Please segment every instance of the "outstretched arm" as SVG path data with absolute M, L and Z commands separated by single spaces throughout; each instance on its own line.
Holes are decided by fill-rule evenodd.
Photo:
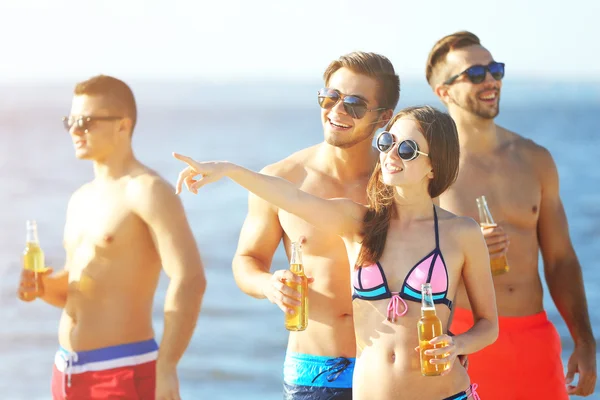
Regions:
M 252 171 L 228 162 L 197 162 L 190 158 L 174 153 L 175 157 L 189 165 L 180 174 L 177 186 L 177 193 L 180 192 L 182 184 L 185 183 L 189 190 L 196 194 L 198 188 L 226 176 L 268 202 L 303 219 L 318 228 L 347 238 L 356 239 L 360 234 L 365 207 L 348 199 L 323 199 L 296 188 L 291 182 L 279 177 L 270 176 Z M 193 179 L 198 175 L 202 176 L 200 180 Z
M 543 258 L 545 275 L 549 290 L 558 310 L 567 324 L 575 344 L 575 349 L 568 362 L 567 384 L 572 383 L 575 373 L 580 373 L 579 381 L 577 387 L 569 386 L 569 394 L 581 395 L 586 396 L 593 392 L 596 380 L 596 344 L 591 327 L 584 287 L 581 267 L 570 239 L 567 219 L 559 193 L 559 182 L 557 169 L 551 155 L 544 149 L 540 157 L 540 169 L 542 176 L 542 195 L 538 225 L 538 238 Z

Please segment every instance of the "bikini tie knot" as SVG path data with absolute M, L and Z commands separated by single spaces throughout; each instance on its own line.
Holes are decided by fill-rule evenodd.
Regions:
M 398 293 L 394 293 L 389 302 L 387 310 L 387 317 L 388 321 L 395 322 L 397 317 L 401 317 L 405 315 L 408 309 L 406 302 L 400 297 Z M 401 302 L 403 305 L 403 309 L 401 313 L 399 310 L 399 306 Z

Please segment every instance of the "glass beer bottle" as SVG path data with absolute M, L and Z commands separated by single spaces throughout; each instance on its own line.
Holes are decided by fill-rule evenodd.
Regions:
M 307 297 L 308 285 L 307 277 L 305 276 L 302 261 L 301 244 L 297 242 L 293 242 L 291 246 L 292 251 L 290 263 L 290 268 L 291 272 L 301 279 L 301 283 L 293 282 L 286 282 L 286 285 L 293 289 L 301 293 L 300 306 L 293 306 L 294 314 L 285 313 L 285 326 L 288 331 L 302 331 L 306 329 L 308 322 L 308 301 Z
M 27 232 L 26 237 L 26 246 L 23 255 L 23 268 L 34 272 L 35 280 L 35 294 L 25 295 L 26 297 L 41 297 L 43 294 L 43 287 L 38 286 L 39 283 L 37 273 L 45 271 L 45 259 L 44 254 L 39 244 L 36 220 L 28 220 L 26 223 L 26 228 Z
M 432 294 L 431 283 L 426 283 L 421 286 L 422 297 L 421 317 L 417 325 L 420 353 L 421 374 L 424 376 L 438 376 L 448 368 L 448 364 L 433 364 L 429 361 L 437 357 L 434 356 L 426 355 L 425 350 L 444 347 L 445 343 L 438 343 L 434 345 L 429 343 L 430 340 L 443 334 L 441 321 L 437 316 Z M 443 358 L 442 354 L 437 358 Z
M 480 225 L 483 228 L 491 228 L 497 226 L 489 210 L 485 196 L 481 196 L 476 199 L 477 204 L 479 213 Z M 508 264 L 506 256 L 505 255 L 500 258 L 490 259 L 490 265 L 491 271 L 493 276 L 500 275 L 508 272 L 510 268 Z

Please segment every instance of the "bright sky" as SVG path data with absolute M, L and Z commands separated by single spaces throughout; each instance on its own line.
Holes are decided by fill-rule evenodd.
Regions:
M 478 35 L 497 60 L 506 62 L 508 75 L 600 80 L 600 22 L 600 0 L 502 0 L 294 0 L 0 0 L 0 81 L 61 80 L 77 80 L 101 73 L 112 74 L 126 80 L 131 78 L 200 79 L 214 81 L 269 78 L 318 79 L 330 60 L 353 50 L 376 51 L 389 57 L 402 77 L 423 78 L 426 57 L 434 41 L 447 34 L 465 29 Z

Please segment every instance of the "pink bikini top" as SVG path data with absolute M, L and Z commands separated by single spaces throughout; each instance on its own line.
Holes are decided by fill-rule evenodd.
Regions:
M 452 301 L 447 298 L 448 284 L 448 273 L 439 245 L 438 221 L 435 205 L 434 208 L 434 220 L 436 247 L 410 270 L 405 279 L 400 291 L 394 293 L 390 290 L 382 267 L 379 262 L 356 269 L 353 273 L 353 300 L 357 298 L 363 300 L 370 301 L 391 298 L 388 308 L 388 320 L 395 320 L 397 316 L 403 316 L 406 312 L 408 307 L 404 299 L 416 302 L 421 302 L 422 296 L 420 288 L 423 283 L 431 283 L 434 303 L 438 304 L 442 303 L 452 309 Z M 404 311 L 399 312 L 399 303 L 403 303 Z

